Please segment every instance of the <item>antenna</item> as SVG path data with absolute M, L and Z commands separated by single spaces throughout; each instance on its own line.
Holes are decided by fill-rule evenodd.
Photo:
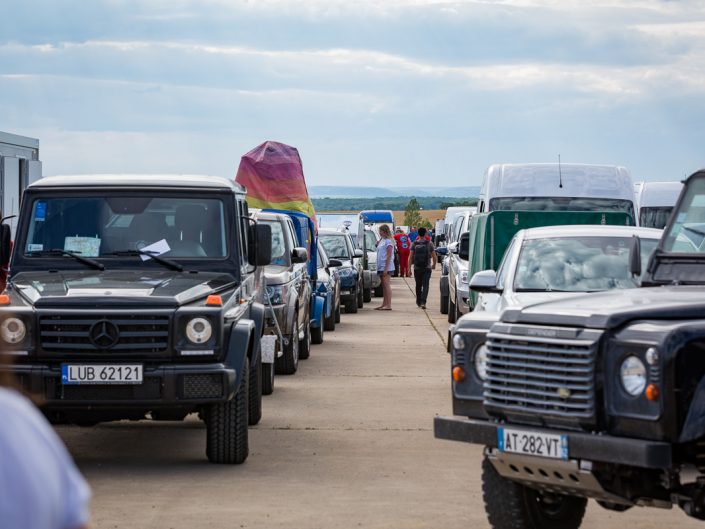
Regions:
M 560 154 L 558 154 L 558 158 L 559 178 L 559 188 L 563 188 L 562 181 L 561 159 L 561 158 Z

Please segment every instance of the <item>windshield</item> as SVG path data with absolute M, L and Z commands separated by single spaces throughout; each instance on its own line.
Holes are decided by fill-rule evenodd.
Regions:
M 672 205 L 667 207 L 641 207 L 639 213 L 639 226 L 662 229 L 666 226 L 673 210 Z
M 522 246 L 517 265 L 514 286 L 515 291 L 548 291 L 581 292 L 599 291 L 618 288 L 632 288 L 636 285 L 629 272 L 630 237 L 584 236 L 579 237 L 539 239 L 527 240 Z M 642 263 L 646 262 L 650 254 L 658 243 L 657 239 L 641 238 L 641 253 Z
M 375 232 L 369 231 L 365 231 L 365 247 L 366 251 L 370 251 L 374 252 L 376 249 L 377 238 L 374 233 Z
M 679 209 L 675 214 L 674 221 L 664 240 L 663 250 L 667 252 L 694 253 L 705 253 L 705 178 L 693 178 L 689 182 Z
M 271 220 L 259 221 L 270 226 L 272 234 L 272 256 L 270 264 L 277 266 L 288 266 L 289 262 L 288 257 L 288 253 L 286 250 L 286 244 L 284 232 L 280 222 Z
M 350 259 L 347 246 L 345 240 L 345 236 L 341 235 L 323 235 L 319 237 L 319 241 L 322 245 L 327 255 L 332 258 L 345 259 Z
M 97 196 L 36 198 L 31 207 L 31 215 L 24 250 L 25 255 L 52 250 L 69 251 L 84 257 L 102 257 L 129 250 L 144 250 L 168 257 L 199 258 L 225 258 L 228 254 L 223 203 L 220 199 L 158 196 L 111 196 Z
M 630 200 L 620 199 L 577 197 L 502 197 L 489 200 L 489 211 L 509 210 L 514 211 L 609 211 L 625 212 L 635 218 L 633 204 Z

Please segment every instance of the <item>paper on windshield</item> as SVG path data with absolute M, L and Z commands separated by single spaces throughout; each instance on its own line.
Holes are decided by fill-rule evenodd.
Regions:
M 139 250 L 144 252 L 148 252 L 158 256 L 170 251 L 170 248 L 165 238 L 161 240 L 150 245 L 144 247 Z M 151 257 L 146 255 L 140 255 L 141 259 L 144 261 L 151 259 Z
M 101 239 L 96 237 L 82 237 L 77 236 L 73 237 L 65 237 L 64 251 L 68 251 L 87 257 L 98 257 L 101 241 Z

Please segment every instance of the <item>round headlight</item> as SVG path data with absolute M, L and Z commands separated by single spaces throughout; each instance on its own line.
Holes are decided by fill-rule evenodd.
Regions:
M 452 340 L 452 344 L 454 349 L 459 350 L 464 350 L 466 346 L 466 342 L 465 339 L 462 334 L 457 333 L 453 336 Z
M 0 325 L 0 336 L 2 340 L 9 344 L 16 344 L 21 342 L 26 337 L 26 327 L 21 319 L 11 317 L 4 320 Z
M 195 344 L 200 344 L 209 340 L 212 334 L 212 326 L 207 319 L 198 317 L 190 320 L 186 326 L 186 333 L 188 340 Z
M 476 348 L 474 355 L 474 364 L 476 373 L 479 378 L 483 381 L 487 379 L 487 371 L 488 353 L 488 349 L 484 343 Z
M 635 396 L 642 394 L 646 386 L 646 368 L 643 362 L 637 357 L 632 355 L 627 357 L 622 363 L 620 369 L 620 376 L 623 387 L 628 394 Z

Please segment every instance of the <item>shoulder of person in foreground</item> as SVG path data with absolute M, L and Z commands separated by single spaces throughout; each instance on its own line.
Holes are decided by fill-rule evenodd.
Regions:
M 0 515 L 3 527 L 13 528 L 38 527 L 56 529 L 79 529 L 87 526 L 89 515 L 90 488 L 76 467 L 71 457 L 61 441 L 48 422 L 29 400 L 13 390 L 0 387 L 0 452 L 2 459 L 0 470 L 0 490 L 4 491 L 0 500 Z

